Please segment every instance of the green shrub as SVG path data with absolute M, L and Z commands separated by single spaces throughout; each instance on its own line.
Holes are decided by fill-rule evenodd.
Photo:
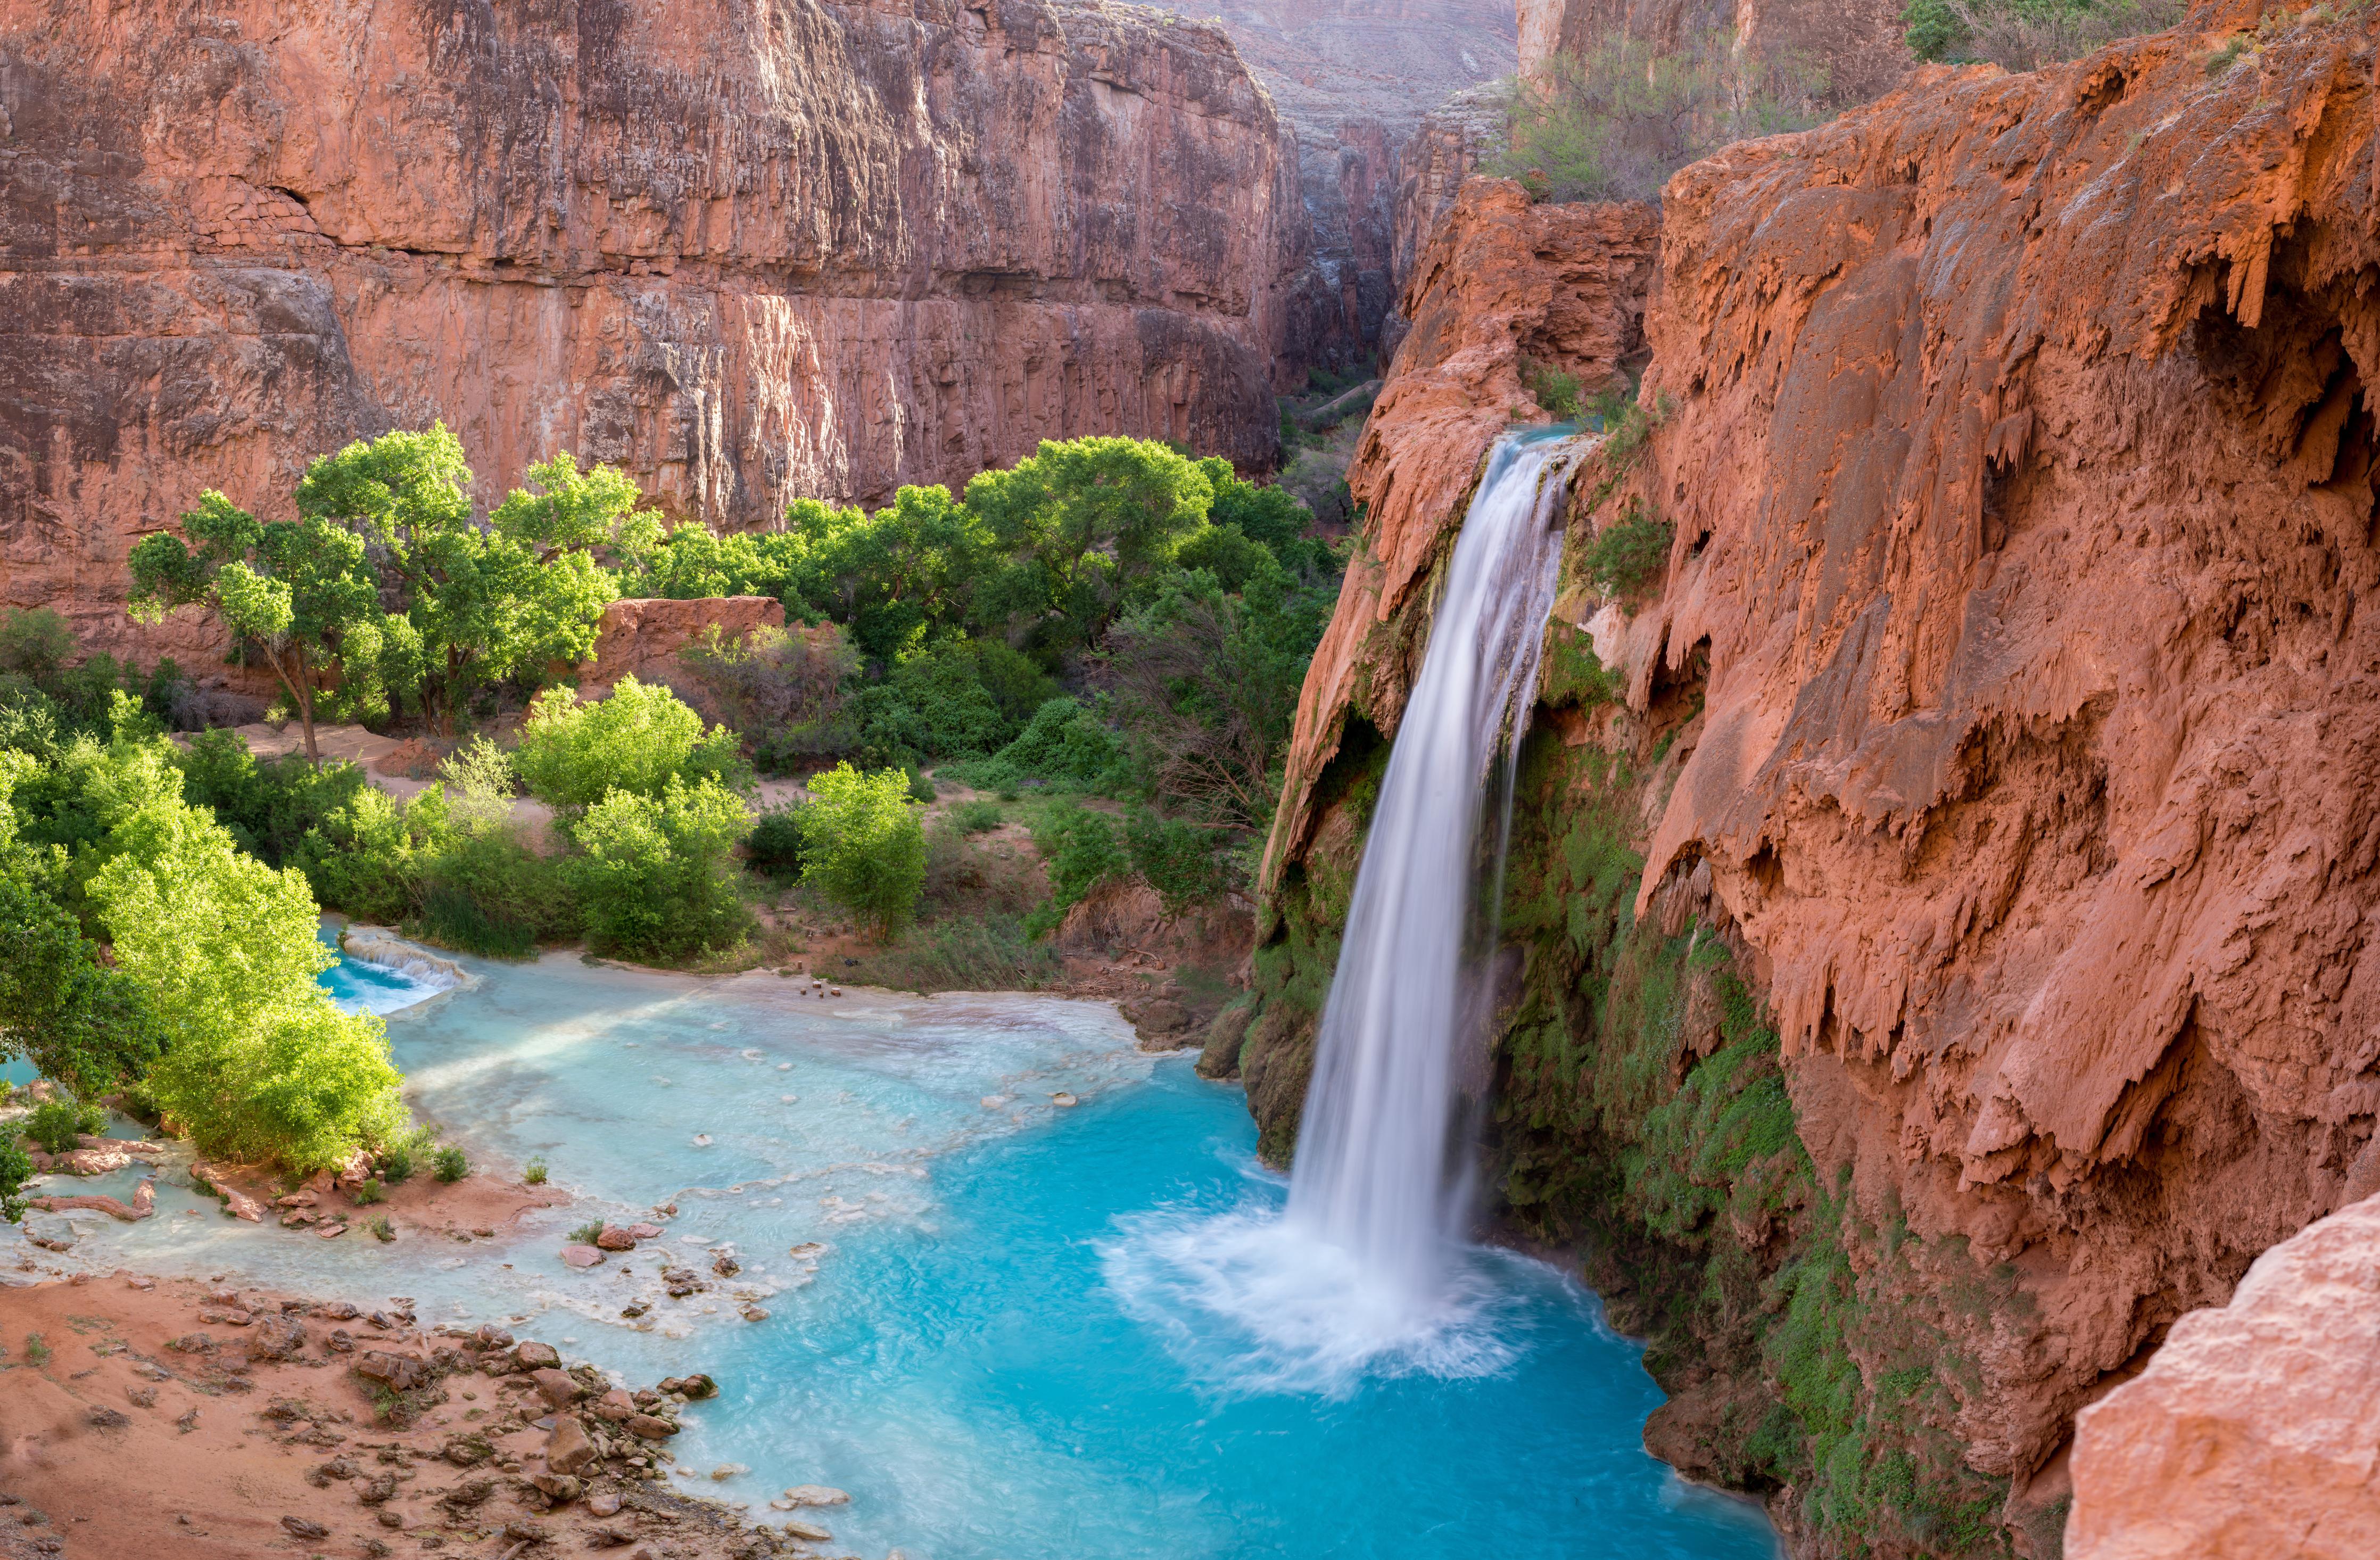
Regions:
M 1575 421 L 1582 416 L 1582 387 L 1576 377 L 1552 365 L 1540 362 L 1524 354 L 1517 360 L 1518 375 L 1539 407 L 1561 421 Z
M 1758 49 L 1738 52 L 1732 31 L 1723 27 L 1683 35 L 1668 50 L 1615 30 L 1573 54 L 1556 56 L 1545 79 L 1522 82 L 1508 109 L 1507 144 L 1483 160 L 1484 172 L 1519 179 L 1538 201 L 1657 201 L 1670 175 L 1728 143 L 1808 127 L 1823 117 L 1814 100 L 1824 92 L 1826 79 L 1791 56 L 1767 57 Z
M 906 793 L 910 800 L 922 804 L 930 804 L 938 798 L 938 793 L 930 778 L 913 762 L 903 765 L 906 780 Z
M 2180 0 L 1913 0 L 1902 13 L 1905 43 L 1921 60 L 1961 62 L 1989 60 L 2013 72 L 2028 72 L 2086 55 L 2119 38 L 2166 30 L 2180 20 L 2189 7 Z
M 357 1188 L 353 1195 L 353 1202 L 358 1206 L 367 1206 L 383 1201 L 385 1198 L 385 1186 L 379 1178 L 367 1178 Z
M 470 1172 L 466 1153 L 460 1147 L 449 1145 L 439 1148 L 433 1157 L 433 1172 L 436 1179 L 443 1184 L 452 1184 L 464 1178 Z
M 1136 808 L 1127 820 L 1125 834 L 1128 857 L 1133 871 L 1159 893 L 1167 914 L 1178 914 L 1192 906 L 1218 898 L 1227 886 L 1228 853 L 1233 838 L 1229 831 L 1200 826 L 1187 822 L 1162 818 L 1151 810 Z
M 25 1213 L 24 1186 L 33 1177 L 33 1168 L 29 1156 L 13 1142 L 0 1136 L 0 1222 L 15 1223 L 21 1220 Z
M 895 990 L 911 990 L 929 995 L 944 991 L 1015 991 L 1041 989 L 1061 982 L 1064 973 L 1062 957 L 1046 941 L 1035 939 L 1016 916 L 994 911 L 954 918 L 913 930 L 893 945 L 862 957 L 850 979 Z
M 109 841 L 114 854 L 91 880 L 88 893 L 113 942 L 116 966 L 141 986 L 151 1008 L 174 1041 L 147 1077 L 148 1094 L 195 1138 L 201 1152 L 277 1162 L 301 1173 L 334 1165 L 398 1128 L 404 1117 L 381 1021 L 339 1010 L 314 981 L 334 957 L 318 941 L 319 914 L 306 878 L 295 870 L 277 871 L 238 850 L 223 824 L 166 793 L 152 791 L 115 806 Z
M 948 765 L 949 774 L 969 785 L 1012 794 L 1026 784 L 1035 783 L 1069 789 L 1105 790 L 1123 784 L 1127 776 L 1123 753 L 1115 736 L 1092 709 L 1069 696 L 1045 701 L 1014 740 L 990 759 Z
M 1646 514 L 1639 502 L 1632 498 L 1621 517 L 1600 530 L 1581 557 L 1581 571 L 1606 596 L 1623 598 L 1633 595 L 1657 578 L 1667 564 L 1672 538 L 1671 526 Z
M 374 1157 L 382 1181 L 388 1185 L 396 1185 L 407 1180 L 416 1171 L 416 1149 L 420 1134 L 406 1134 L 394 1137 L 381 1147 Z
M 954 826 L 964 835 L 972 835 L 990 832 L 1002 826 L 1005 817 L 999 805 L 989 800 L 977 799 L 959 804 L 948 813 Z
M 798 877 L 802 871 L 807 803 L 797 802 L 764 810 L 754 823 L 746 842 L 747 858 L 753 870 L 780 882 Z
M 1130 861 L 1118 841 L 1112 822 L 1105 815 L 1071 803 L 1053 808 L 1034 832 L 1037 846 L 1042 850 L 1053 896 L 1028 920 L 1028 928 L 1038 934 L 1056 928 L 1066 911 L 1103 882 L 1123 877 L 1130 870 Z
M 742 896 L 742 871 L 734 851 L 751 827 L 741 798 L 709 778 L 688 786 L 673 777 L 658 798 L 615 789 L 592 807 L 571 831 L 576 849 L 565 863 L 565 875 L 575 892 L 589 947 L 596 952 L 674 962 L 722 953 L 742 942 L 752 921 Z
M 565 1239 L 568 1244 L 593 1245 L 600 1236 L 604 1226 L 602 1220 L 595 1220 L 575 1227 L 566 1233 Z
M 858 671 L 859 656 L 842 628 L 832 623 L 805 628 L 756 629 L 738 640 L 726 640 L 716 625 L 679 652 L 680 659 L 730 726 L 748 738 L 753 762 L 763 774 L 786 774 L 808 759 L 847 750 L 857 737 L 845 711 L 845 686 Z
M 28 1363 L 38 1369 L 47 1363 L 53 1353 L 41 1333 L 28 1333 L 24 1351 Z
M 25 1124 L 24 1134 L 46 1152 L 55 1154 L 72 1152 L 79 1146 L 78 1136 L 86 1131 L 96 1131 L 103 1123 L 103 1116 L 94 1123 L 91 1115 L 69 1100 L 54 1098 L 36 1105 Z
M 722 725 L 705 729 L 700 716 L 662 685 L 646 686 L 631 676 L 622 677 L 606 699 L 589 703 L 568 688 L 549 689 L 533 702 L 513 762 L 532 794 L 557 808 L 589 808 L 615 790 L 657 799 L 673 779 L 687 785 L 708 779 L 734 791 L 747 788 L 747 777 L 735 737 Z
M 548 1164 L 542 1156 L 532 1156 L 524 1166 L 523 1180 L 527 1186 L 542 1186 L 548 1182 Z
M 373 1217 L 365 1225 L 368 1231 L 378 1240 L 384 1243 L 393 1241 L 395 1237 L 395 1227 L 391 1219 L 385 1214 Z
M 813 801 L 805 813 L 804 882 L 869 925 L 880 938 L 889 939 L 913 919 L 925 871 L 925 844 L 917 805 L 909 799 L 905 774 L 896 768 L 863 774 L 846 763 L 811 779 Z

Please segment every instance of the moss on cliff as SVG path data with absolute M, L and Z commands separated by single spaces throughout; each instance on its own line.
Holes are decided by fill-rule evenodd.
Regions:
M 1664 908 L 1638 921 L 1630 912 L 1644 866 L 1636 848 L 1648 778 L 1625 751 L 1592 743 L 1566 746 L 1542 719 L 1522 759 L 1502 932 L 1526 957 L 1517 996 L 1500 1016 L 1490 1148 L 1507 1218 L 1533 1237 L 1578 1244 L 1618 1325 L 1647 1339 L 1646 1365 L 1672 1395 L 1647 1427 L 1648 1444 L 1695 1478 L 1769 1494 L 1802 1553 L 1825 1555 L 2001 1555 L 2010 1552 L 1994 1520 L 2006 1488 L 1967 1468 L 1950 1427 L 1972 1367 L 1951 1342 L 1944 1309 L 2002 1315 L 2022 1311 L 2011 1274 L 1982 1271 L 1957 1242 L 1917 1242 L 1894 1213 L 1880 1227 L 1858 1217 L 1844 1184 L 1827 1186 L 1801 1141 L 1784 1060 L 1731 938 L 1683 876 L 1665 886 Z M 1570 646 L 1566 685 L 1591 701 L 1598 686 L 1591 652 Z
M 1878 1223 L 1861 1219 L 1843 1180 L 1823 1174 L 1802 1144 L 1785 1058 L 1723 911 L 1682 872 L 1666 883 L 1643 921 L 1633 917 L 1649 796 L 1675 768 L 1661 762 L 1681 724 L 1629 714 L 1584 633 L 1550 628 L 1536 718 L 1517 774 L 1501 939 L 1522 957 L 1495 1034 L 1488 1149 L 1504 1218 L 1521 1234 L 1577 1248 L 1617 1326 L 1646 1340 L 1646 1365 L 1671 1395 L 1646 1428 L 1650 1447 L 1694 1478 L 1767 1495 L 1803 1554 L 1833 1556 L 1985 1556 L 2010 1553 L 1995 1519 L 2005 1487 L 1966 1468 L 1952 1424 L 1973 1368 L 1952 1343 L 1977 1315 L 2025 1326 L 2011 1274 L 1979 1267 L 1958 1241 L 1919 1242 L 1892 1209 Z M 1351 711 L 1336 755 L 1315 789 L 1315 830 L 1260 909 L 1250 1021 L 1240 1054 L 1267 1159 L 1286 1164 L 1388 743 Z

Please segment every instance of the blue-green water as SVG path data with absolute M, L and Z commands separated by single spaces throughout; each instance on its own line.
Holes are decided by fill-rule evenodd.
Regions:
M 1141 1056 L 1111 1009 L 1032 996 L 820 999 L 764 974 L 708 981 L 592 967 L 554 955 L 523 968 L 469 964 L 482 981 L 391 1018 L 390 1040 L 419 1105 L 492 1169 L 541 1155 L 576 1204 L 532 1216 L 517 1237 L 460 1243 L 416 1233 L 390 1245 L 233 1225 L 170 1188 L 145 1226 L 86 1221 L 79 1259 L 248 1276 L 376 1304 L 394 1293 L 418 1297 L 423 1322 L 502 1320 L 639 1383 L 698 1367 L 722 1382 L 722 1397 L 691 1409 L 680 1463 L 745 1470 L 683 1482 L 743 1502 L 755 1520 L 783 1485 L 819 1481 L 851 1491 L 828 1552 L 937 1560 L 1192 1560 L 1616 1555 L 1744 1560 L 1775 1553 L 1767 1525 L 1746 1506 L 1685 1487 L 1641 1449 L 1642 1421 L 1660 1395 L 1588 1293 L 1550 1267 L 1505 1252 L 1475 1253 L 1465 1304 L 1436 1335 L 1390 1347 L 1334 1347 L 1329 1284 L 1270 1243 L 1286 1188 L 1253 1160 L 1254 1131 L 1238 1091 L 1196 1079 L 1184 1060 Z M 552 1256 L 569 1225 L 675 1200 L 665 1241 L 587 1274 L 565 1270 Z M 719 1245 L 731 1244 L 747 1271 L 686 1301 L 658 1296 L 660 1257 L 707 1270 Z M 770 1314 L 740 1321 L 738 1292 Z M 327 982 L 353 998 L 350 969 Z

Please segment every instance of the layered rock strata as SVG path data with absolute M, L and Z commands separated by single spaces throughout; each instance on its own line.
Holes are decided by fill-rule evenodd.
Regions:
M 497 6 L 270 0 L 223 7 L 147 0 L 101 9 L 53 0 L 10 6 L 0 31 L 0 565 L 4 604 L 58 606 L 95 645 L 201 652 L 188 633 L 137 644 L 120 633 L 125 552 L 212 486 L 268 514 L 284 506 L 305 460 L 358 435 L 443 419 L 460 433 L 488 500 L 556 447 L 624 467 L 674 512 L 730 528 L 770 524 L 793 495 L 877 503 L 902 482 L 959 481 L 1051 437 L 1109 431 L 1170 438 L 1260 468 L 1276 451 L 1270 379 L 1294 284 L 1308 267 L 1295 170 L 1272 106 L 1219 30 L 1131 7 L 1030 0 L 655 5 L 556 0 Z
M 1644 416 L 1582 469 L 1571 513 L 1571 565 L 1515 810 L 1490 1146 L 1508 1216 L 1533 1231 L 1590 1237 L 1593 1273 L 1671 1395 L 1647 1439 L 1694 1474 L 1765 1493 L 1803 1554 L 2055 1554 L 2075 1412 L 2148 1359 L 2180 1315 L 2225 1301 L 2258 1254 L 2380 1185 L 2380 823 L 2366 781 L 2380 753 L 2380 629 L 2360 606 L 2380 587 L 2371 375 L 2380 372 L 2380 181 L 2374 162 L 2374 23 L 2240 9 L 2032 76 L 1943 69 L 1820 130 L 1736 146 L 1670 181 L 1650 308 Z M 1431 579 L 1512 392 L 1495 303 L 1529 285 L 1448 267 L 1409 297 L 1417 322 L 1366 435 L 1366 541 L 1304 695 L 1254 960 L 1259 1003 L 1239 1053 L 1270 1149 L 1285 1152 L 1370 796 L 1426 635 Z M 1650 570 L 1615 579 L 1606 542 L 1651 539 Z M 1515 250 L 1523 273 L 1593 256 Z

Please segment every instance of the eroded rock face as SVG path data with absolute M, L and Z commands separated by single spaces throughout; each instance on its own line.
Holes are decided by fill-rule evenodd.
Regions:
M 492 499 L 555 447 L 623 466 L 675 512 L 730 528 L 770 523 L 794 495 L 880 503 L 901 482 L 959 481 L 1051 437 L 1111 431 L 1172 438 L 1255 468 L 1273 458 L 1278 422 L 1269 389 L 1287 287 L 1306 263 L 1295 177 L 1273 110 L 1220 30 L 1141 10 L 1030 0 L 657 5 L 564 0 L 460 9 L 422 1 L 269 0 L 214 9 L 147 0 L 98 12 L 59 2 L 15 6 L 0 23 L 0 104 L 10 150 L 0 185 L 0 603 L 60 607 L 93 646 L 198 655 L 214 641 L 188 623 L 135 641 L 120 615 L 124 555 L 212 486 L 266 514 L 284 510 L 305 461 L 356 436 L 445 419 Z
M 2286 18 L 2227 71 L 2208 64 L 2241 8 L 2033 76 L 1940 69 L 1820 130 L 1734 147 L 1670 181 L 1646 323 L 1655 429 L 1633 463 L 1588 462 L 1570 518 L 1574 549 L 1636 510 L 1674 527 L 1667 559 L 1643 588 L 1607 602 L 1570 581 L 1559 615 L 1593 641 L 1586 675 L 1541 691 L 1538 787 L 1524 795 L 1505 932 L 1525 956 L 1500 1021 L 1493 1134 L 1508 1204 L 1557 1231 L 1568 1209 L 1609 1242 L 1614 1304 L 1664 1335 L 1657 1447 L 1701 1477 L 1767 1489 L 1799 1551 L 1829 1554 L 1847 1531 L 1889 1554 L 2054 1553 L 2072 1417 L 2195 1310 L 2222 1304 L 2259 1254 L 2380 1186 L 2380 823 L 2368 780 L 2380 751 L 2379 550 L 2372 378 L 2380 372 L 2380 225 L 2374 156 L 2374 23 Z M 1447 265 L 1438 347 L 1424 290 L 1353 480 L 1373 526 L 1305 689 L 1260 914 L 1257 1011 L 1240 1058 L 1270 1152 L 1292 1142 L 1318 991 L 1362 843 L 1364 803 L 1425 640 L 1427 593 L 1526 336 L 1525 273 L 1587 258 L 1550 233 L 1495 268 Z M 1648 1112 L 1730 1085 L 1695 1070 L 1721 1044 L 1776 1074 L 1800 1152 L 1722 1170 L 1640 1135 Z M 1793 1409 L 1811 1456 L 1748 1432 L 1822 1367 L 1857 1403 L 1847 1433 Z M 1620 1155 L 1716 1211 L 1698 1223 L 1627 1209 Z M 1695 985 L 1688 939 L 1715 937 L 1736 996 Z M 1796 1287 L 1837 1309 L 1741 1323 Z M 1436 240 L 1457 253 L 1475 180 Z M 1798 1329 L 1801 1363 L 1772 1350 Z
M 1646 393 L 1674 404 L 1645 493 L 1677 526 L 1667 594 L 1629 637 L 1632 700 L 1662 679 L 1700 685 L 1704 727 L 1652 838 L 1639 908 L 1665 871 L 1700 862 L 1763 960 L 1813 1153 L 1853 1169 L 1862 1196 L 1896 1200 L 1914 1227 L 2017 1265 L 2040 1322 L 1984 1349 L 1963 1427 L 1973 1466 L 2022 1479 L 2055 1450 L 2082 1395 L 2188 1309 L 2222 1301 L 2255 1254 L 2380 1184 L 2380 824 L 2368 779 L 2380 750 L 2380 619 L 2358 607 L 2380 589 L 2369 384 L 2380 372 L 2380 244 L 2373 211 L 2372 28 L 2300 26 L 2210 86 L 2198 30 L 2134 41 L 2037 77 L 1934 70 L 1914 90 L 1805 136 L 1737 147 L 1671 181 Z
M 1338 751 L 1342 716 L 1351 702 L 1381 733 L 1392 733 L 1417 664 L 1414 637 L 1381 632 L 1399 621 L 1415 587 L 1451 538 L 1480 461 L 1497 434 L 1511 425 L 1550 421 L 1518 376 L 1522 355 L 1573 373 L 1591 391 L 1615 380 L 1622 360 L 1639 352 L 1658 226 L 1658 210 L 1643 205 L 1537 205 L 1516 182 L 1470 179 L 1418 261 L 1403 301 L 1412 323 L 1366 423 L 1348 481 L 1354 496 L 1367 506 L 1364 539 L 1303 688 L 1284 798 L 1267 854 L 1266 881 L 1305 848 L 1316 822 L 1309 805 L 1314 780 Z
M 1903 39 L 1906 7 L 1888 0 L 1740 0 L 1723 5 L 1688 0 L 1516 0 L 1518 68 L 1524 79 L 1548 80 L 1563 56 L 1575 56 L 1607 35 L 1621 31 L 1660 51 L 1675 50 L 1682 37 L 1726 28 L 1731 31 L 1731 48 L 1799 61 L 1803 73 L 1819 67 L 1819 95 L 1833 107 L 1868 101 L 1901 83 L 1917 63 Z
M 579 684 L 586 690 L 610 687 L 623 676 L 634 675 L 643 683 L 664 682 L 684 676 L 677 652 L 717 628 L 723 641 L 733 643 L 758 630 L 783 628 L 783 603 L 771 597 L 678 598 L 626 598 L 606 604 L 600 623 L 595 659 L 580 669 Z
M 2318 1222 L 2260 1256 L 2226 1306 L 2192 1311 L 2178 1321 L 2143 1374 L 2079 1413 L 2073 1456 L 2074 1503 L 2064 1540 L 2067 1560 L 2256 1560 L 2285 1554 L 2302 1560 L 2359 1560 L 2380 1552 L 2380 1199 L 2373 1197 Z

